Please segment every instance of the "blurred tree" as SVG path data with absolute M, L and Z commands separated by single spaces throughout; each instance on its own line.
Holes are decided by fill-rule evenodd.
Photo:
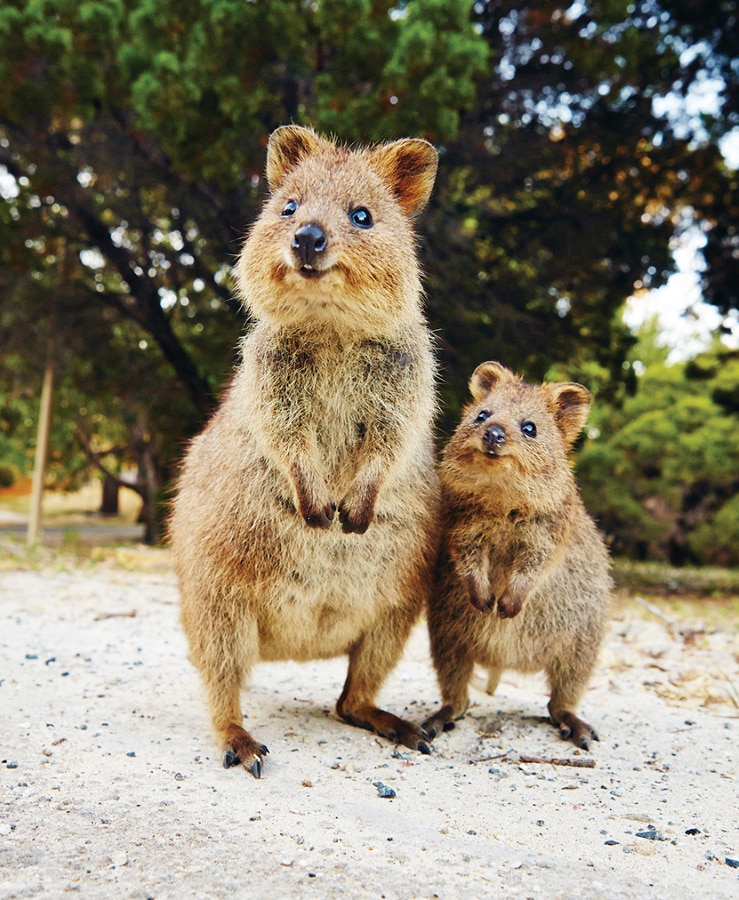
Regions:
M 707 231 L 705 284 L 708 298 L 726 312 L 735 305 L 734 185 L 717 149 L 718 139 L 736 124 L 736 17 L 721 0 L 676 0 L 599 0 L 570 4 L 516 0 L 322 0 L 309 4 L 286 0 L 197 0 L 190 5 L 164 0 L 6 0 L 0 12 L 0 174 L 0 350 L 23 359 L 29 375 L 42 370 L 48 345 L 58 357 L 62 409 L 91 447 L 132 446 L 147 433 L 162 484 L 180 441 L 200 427 L 234 361 L 233 347 L 244 318 L 232 294 L 228 269 L 262 197 L 264 148 L 268 132 L 289 120 L 307 123 L 351 141 L 424 134 L 440 147 L 442 162 L 435 199 L 419 225 L 427 279 L 429 315 L 441 338 L 446 429 L 454 422 L 472 368 L 484 358 L 497 358 L 535 378 L 554 366 L 583 381 L 595 365 L 605 397 L 633 388 L 633 370 L 622 365 L 632 339 L 620 320 L 620 306 L 634 288 L 660 285 L 672 268 L 670 239 L 689 215 Z M 723 104 L 697 124 L 667 115 L 664 97 L 686 97 L 709 77 L 723 85 Z M 68 262 L 66 286 L 59 291 L 59 248 L 63 244 Z
M 737 494 L 739 490 L 739 425 L 736 407 L 731 408 L 739 395 L 739 353 L 718 345 L 692 362 L 666 365 L 667 351 L 657 345 L 654 324 L 644 330 L 632 355 L 639 375 L 637 392 L 616 409 L 600 401 L 593 410 L 587 427 L 590 435 L 578 457 L 577 469 L 584 500 L 618 550 L 637 557 L 662 557 L 677 565 L 691 562 L 739 565 Z
M 380 139 L 397 133 L 424 132 L 436 137 L 452 137 L 462 107 L 474 99 L 474 73 L 486 63 L 486 46 L 471 25 L 469 3 L 421 0 L 404 10 L 391 3 L 346 0 L 307 5 L 290 0 L 250 3 L 239 0 L 205 0 L 187 5 L 159 0 L 122 1 L 14 0 L 0 8 L 0 81 L 11 88 L 0 96 L 0 190 L 5 200 L 0 213 L 0 314 L 3 320 L 0 350 L 22 356 L 28 373 L 41 373 L 48 350 L 56 356 L 60 376 L 52 463 L 59 452 L 67 460 L 66 484 L 81 454 L 71 458 L 68 435 L 88 436 L 88 458 L 103 463 L 94 446 L 140 446 L 143 433 L 157 463 L 156 491 L 166 479 L 180 441 L 199 427 L 234 362 L 234 345 L 244 318 L 230 286 L 229 270 L 248 222 L 255 217 L 263 188 L 260 176 L 268 132 L 285 121 L 307 119 L 348 139 Z M 58 247 L 64 246 L 69 270 L 63 297 L 58 291 Z M 18 392 L 14 374 L 0 366 L 9 398 Z
M 104 306 L 100 315 L 90 315 L 89 302 L 63 265 L 6 281 L 7 272 L 0 270 L 0 291 L 7 291 L 6 302 L 0 306 L 0 347 L 11 350 L 0 354 L 0 458 L 17 472 L 25 472 L 32 466 L 40 385 L 47 360 L 53 363 L 56 374 L 53 439 L 47 464 L 47 482 L 60 489 L 74 490 L 90 479 L 91 469 L 111 473 L 142 496 L 141 518 L 152 541 L 159 533 L 157 502 L 162 488 L 159 461 L 178 456 L 182 422 L 192 415 L 192 406 L 167 371 L 168 367 L 153 342 L 147 342 L 137 325 Z M 56 259 L 69 259 L 59 241 L 52 251 Z
M 554 364 L 566 367 L 568 376 L 583 379 L 589 361 L 596 360 L 610 376 L 603 388 L 609 397 L 635 387 L 631 371 L 621 365 L 633 340 L 619 319 L 623 302 L 633 291 L 661 286 L 674 268 L 670 239 L 691 217 L 707 231 L 706 297 L 726 312 L 734 306 L 736 247 L 726 245 L 735 235 L 736 176 L 726 168 L 715 141 L 737 122 L 729 99 L 736 96 L 737 19 L 720 0 L 699 5 L 709 18 L 699 23 L 695 4 L 646 0 L 573 3 L 487 0 L 474 6 L 494 63 L 489 78 L 480 80 L 477 104 L 463 118 L 459 137 L 448 146 L 431 220 L 427 263 L 432 320 L 440 326 L 449 406 L 455 419 L 463 382 L 480 359 L 498 358 L 538 379 Z M 710 75 L 725 78 L 726 102 L 710 117 L 688 118 L 681 99 Z

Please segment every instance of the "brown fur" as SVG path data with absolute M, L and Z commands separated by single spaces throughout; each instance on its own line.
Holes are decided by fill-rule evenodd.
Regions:
M 337 708 L 343 719 L 428 753 L 423 733 L 415 726 L 375 706 L 376 693 L 397 660 L 427 597 L 436 547 L 438 486 L 434 470 L 432 427 L 435 413 L 434 364 L 430 335 L 421 311 L 419 274 L 410 217 L 421 209 L 431 191 L 438 161 L 435 150 L 424 140 L 403 140 L 369 149 L 349 150 L 297 126 L 279 128 L 268 142 L 267 175 L 272 193 L 244 245 L 237 268 L 239 289 L 256 322 L 243 341 L 241 362 L 223 404 L 187 453 L 169 530 L 180 584 L 182 623 L 207 693 L 213 725 L 227 766 L 240 761 L 259 778 L 266 748 L 243 729 L 239 690 L 259 660 L 327 658 L 348 653 L 350 669 Z M 306 263 L 293 245 L 304 228 L 319 228 L 326 244 Z M 359 228 L 348 216 L 356 207 L 367 207 L 374 220 L 373 228 Z
M 551 689 L 550 716 L 562 733 L 586 749 L 597 734 L 574 714 L 594 667 L 607 620 L 611 585 L 608 556 L 602 539 L 582 503 L 566 455 L 587 419 L 591 395 L 582 385 L 571 383 L 528 385 L 499 363 L 489 362 L 477 367 L 469 385 L 474 401 L 466 407 L 445 452 L 441 468 L 443 531 L 437 590 L 428 612 L 432 652 L 442 693 L 442 708 L 423 725 L 431 736 L 448 727 L 469 707 L 468 686 L 475 662 L 489 669 L 488 693 L 493 694 L 503 669 L 511 668 L 528 673 L 545 669 Z M 534 422 L 536 436 L 526 436 L 521 427 Z

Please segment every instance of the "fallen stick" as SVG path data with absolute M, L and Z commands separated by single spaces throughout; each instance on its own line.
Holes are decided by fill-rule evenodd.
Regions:
M 94 621 L 99 621 L 111 618 L 118 617 L 128 617 L 132 618 L 136 616 L 136 609 L 126 612 L 103 612 L 99 613 L 94 617 Z
M 495 755 L 483 757 L 469 761 L 474 764 L 483 762 L 487 762 L 502 759 L 507 757 L 510 761 L 511 758 L 508 755 L 508 753 L 503 753 Z
M 595 760 L 591 758 L 544 758 L 532 756 L 520 755 L 517 761 L 521 763 L 538 764 L 546 764 L 587 768 L 595 768 L 596 764 Z
M 650 603 L 641 596 L 635 596 L 634 602 L 645 609 L 660 620 L 665 624 L 672 628 L 678 624 L 676 621 L 667 616 L 659 609 L 654 605 Z

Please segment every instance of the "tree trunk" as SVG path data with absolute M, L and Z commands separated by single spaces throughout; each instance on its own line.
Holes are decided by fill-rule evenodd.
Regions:
M 100 513 L 105 516 L 117 516 L 119 513 L 119 493 L 120 485 L 118 480 L 112 476 L 106 473 L 103 478 L 102 487 L 102 500 L 100 509 Z
M 53 363 L 48 363 L 45 372 L 41 396 L 33 478 L 31 503 L 27 533 L 27 544 L 32 545 L 38 542 L 41 529 L 41 513 L 43 494 L 43 488 L 50 428 L 54 372 Z

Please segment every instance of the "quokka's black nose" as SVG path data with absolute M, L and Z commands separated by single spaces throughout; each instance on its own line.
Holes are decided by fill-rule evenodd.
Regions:
M 499 446 L 506 442 L 506 436 L 504 428 L 499 425 L 495 424 L 488 427 L 485 432 L 483 438 L 486 445 L 491 448 Z
M 328 243 L 326 234 L 320 224 L 312 222 L 300 226 L 295 232 L 292 242 L 292 249 L 301 264 L 309 267 L 313 266 L 317 258 L 326 248 Z

